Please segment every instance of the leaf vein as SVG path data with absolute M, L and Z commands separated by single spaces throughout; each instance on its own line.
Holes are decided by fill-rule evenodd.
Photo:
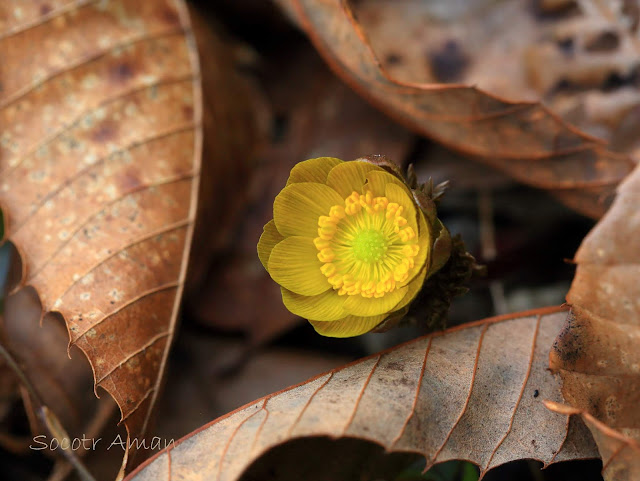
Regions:
M 113 367 L 98 380 L 94 381 L 98 385 L 105 379 L 131 359 L 150 347 L 158 341 L 166 337 L 170 334 L 167 330 L 154 336 L 142 346 L 136 349 L 136 350 L 129 354 L 116 365 Z
M 262 404 L 261 410 L 265 411 L 265 416 L 255 433 L 252 443 L 251 448 L 247 451 L 252 454 L 256 444 L 261 434 L 263 428 L 269 416 L 269 412 L 266 406 L 268 402 L 271 397 L 266 395 Z
M 80 114 L 70 122 L 62 125 L 59 129 L 54 131 L 49 135 L 44 137 L 41 141 L 30 147 L 23 153 L 19 156 L 16 162 L 0 171 L 0 176 L 7 176 L 21 165 L 28 157 L 36 152 L 45 145 L 49 144 L 77 126 L 82 119 L 99 109 L 119 101 L 128 96 L 133 95 L 154 87 L 160 87 L 182 83 L 194 78 L 193 74 L 178 78 L 161 81 L 131 89 L 112 98 L 106 99 Z M 0 109 L 5 108 L 1 104 Z
M 152 386 L 154 387 L 149 388 L 142 397 L 130 411 L 124 416 L 122 418 L 119 424 L 126 421 L 135 411 L 137 411 L 144 401 L 156 390 L 156 386 Z M 141 432 L 142 435 L 145 432 Z M 115 387 L 115 382 L 114 385 Z
M 61 243 L 48 259 L 37 269 L 33 273 L 29 273 L 28 277 L 20 283 L 20 286 L 26 284 L 38 275 L 64 248 L 71 240 L 75 238 L 75 235 L 93 220 L 107 208 L 113 205 L 127 197 L 133 194 L 142 192 L 158 186 L 171 184 L 196 177 L 194 173 L 189 173 L 189 174 L 176 177 L 167 181 L 157 182 L 141 186 L 137 191 L 129 192 L 113 200 L 100 206 L 99 210 L 97 210 L 89 215 L 72 233 L 65 241 Z M 9 238 L 12 239 L 15 234 L 15 233 Z
M 291 425 L 287 432 L 287 438 L 291 437 L 291 434 L 302 417 L 304 413 L 318 392 L 327 385 L 329 381 L 333 378 L 334 373 L 332 370 L 327 378 L 311 395 L 296 418 Z
M 497 444 L 492 452 L 490 457 L 487 462 L 488 463 L 482 469 L 485 473 L 499 448 L 507 438 L 512 429 L 516 413 L 523 397 L 526 386 L 530 376 L 540 327 L 542 316 L 538 314 L 532 341 L 532 345 L 529 357 L 527 371 L 524 377 L 520 392 L 511 415 L 508 427 L 504 435 Z
M 485 333 L 488 331 L 489 324 L 484 325 L 478 340 L 478 343 L 472 376 L 470 382 L 469 392 L 466 398 L 465 403 L 459 415 L 449 431 L 444 441 L 434 454 L 433 459 L 427 462 L 426 470 L 434 465 L 438 456 L 450 438 L 453 432 L 459 423 L 466 411 L 468 406 L 476 377 L 480 354 Z
M 174 282 L 168 283 L 154 287 L 132 298 L 116 309 L 108 314 L 90 327 L 75 339 L 70 342 L 70 347 L 78 343 L 88 332 L 100 325 L 110 318 L 128 307 L 138 301 L 159 292 L 176 288 L 181 284 L 178 280 Z
M 404 433 L 408 425 L 411 418 L 415 415 L 415 411 L 417 404 L 420 391 L 426 367 L 428 357 L 431 347 L 433 339 L 433 335 L 429 340 L 428 344 L 426 348 L 421 370 L 417 383 L 415 396 L 412 405 L 411 409 L 400 430 L 396 437 L 395 437 L 391 443 L 391 449 L 393 449 Z
M 163 234 L 171 231 L 180 229 L 190 224 L 190 220 L 188 219 L 170 225 L 164 226 L 160 229 L 154 231 L 132 241 L 98 262 L 98 263 L 91 267 L 77 279 L 71 283 L 59 297 L 59 300 L 63 298 L 71 289 L 90 273 L 101 266 L 110 259 L 118 255 L 133 246 L 141 243 L 155 236 Z
M 227 454 L 229 448 L 232 442 L 236 435 L 244 424 L 263 409 L 257 409 L 252 413 L 241 421 L 234 429 L 227 442 L 224 447 L 220 457 L 218 467 L 218 472 L 216 478 L 219 481 L 222 474 L 222 468 L 224 460 Z M 266 398 L 263 404 L 266 402 Z
M 134 36 L 124 42 L 113 45 L 105 50 L 101 50 L 94 54 L 81 58 L 62 67 L 54 70 L 48 75 L 34 84 L 26 85 L 23 89 L 19 90 L 5 99 L 0 101 L 0 109 L 3 109 L 18 101 L 33 91 L 57 77 L 100 59 L 108 55 L 115 50 L 124 49 L 137 43 L 141 43 L 148 40 L 153 40 L 171 36 L 186 32 L 183 25 L 182 27 L 172 29 L 153 35 Z M 154 84 L 149 84 L 145 88 L 152 87 Z M 116 97 L 108 100 L 114 100 L 119 97 Z
M 141 141 L 135 141 L 128 144 L 119 149 L 101 157 L 95 162 L 74 173 L 73 175 L 65 179 L 62 183 L 39 200 L 38 204 L 21 223 L 17 224 L 13 232 L 14 234 L 36 214 L 48 200 L 52 199 L 67 187 L 91 170 L 102 165 L 112 156 L 124 153 L 143 145 L 186 132 L 193 130 L 195 126 L 194 124 L 185 124 L 184 128 L 178 128 L 170 130 L 166 132 L 161 132 L 156 135 L 149 136 Z M 132 193 L 138 191 L 134 189 L 127 193 Z
M 0 34 L 0 40 L 6 39 L 21 33 L 35 27 L 43 24 L 53 19 L 73 10 L 93 3 L 97 3 L 98 0 L 77 0 L 75 1 L 49 12 L 45 15 L 40 16 L 39 18 L 31 22 L 28 22 Z
M 356 399 L 354 404 L 354 408 L 350 416 L 345 425 L 342 436 L 343 437 L 345 436 L 347 431 L 351 425 L 355 417 L 359 404 L 370 381 L 374 373 L 378 366 L 382 356 L 378 355 L 376 360 Z
M 616 457 L 626 448 L 630 445 L 623 442 L 612 454 L 608 460 L 604 464 L 602 468 L 602 472 L 604 473 L 614 459 Z

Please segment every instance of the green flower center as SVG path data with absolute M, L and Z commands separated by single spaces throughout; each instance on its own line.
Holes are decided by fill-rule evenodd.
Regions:
M 387 250 L 387 243 L 386 236 L 378 230 L 362 230 L 352 239 L 352 248 L 353 256 L 357 259 L 369 263 L 381 261 Z

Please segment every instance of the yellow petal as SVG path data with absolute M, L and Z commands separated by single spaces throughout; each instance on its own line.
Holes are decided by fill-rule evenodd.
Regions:
M 300 295 L 281 287 L 283 301 L 288 310 L 301 317 L 316 319 L 322 321 L 335 321 L 343 318 L 349 314 L 344 309 L 344 296 L 338 296 L 337 292 L 331 289 L 321 294 L 313 296 L 306 296 Z
M 330 171 L 327 180 L 327 185 L 331 187 L 336 191 L 344 198 L 348 197 L 354 191 L 361 193 L 366 180 L 367 173 L 374 170 L 383 171 L 380 167 L 374 165 L 363 161 L 351 161 L 339 164 Z
M 313 239 L 309 237 L 292 236 L 284 239 L 274 246 L 268 261 L 268 272 L 275 281 L 282 286 L 298 294 L 308 296 L 319 295 L 331 287 L 327 279 L 320 271 L 322 264 L 317 257 L 317 250 L 313 243 Z
M 349 316 L 337 321 L 331 322 L 327 322 L 311 320 L 309 321 L 317 332 L 323 336 L 341 338 L 357 336 L 369 332 L 384 320 L 385 315 L 369 317 Z
M 359 295 L 349 295 L 345 301 L 344 307 L 349 314 L 357 316 L 362 316 L 366 317 L 389 313 L 395 310 L 395 306 L 402 300 L 407 291 L 406 287 L 397 288 L 393 291 L 385 294 L 382 298 L 366 298 Z
M 407 189 L 392 183 L 388 183 L 385 187 L 385 195 L 390 203 L 396 203 L 404 207 L 402 215 L 407 221 L 407 225 L 411 227 L 415 233 L 418 233 L 417 212 L 412 196 L 408 193 Z
M 425 278 L 427 270 L 426 264 L 420 271 L 418 275 L 411 280 L 407 286 L 407 290 L 405 295 L 399 303 L 394 307 L 394 311 L 401 309 L 410 303 L 416 296 L 421 289 L 423 285 Z
M 269 256 L 275 245 L 285 238 L 278 232 L 274 221 L 270 220 L 264 227 L 264 229 L 257 246 L 258 255 L 261 262 L 265 269 L 267 269 Z
M 274 220 L 278 231 L 284 236 L 305 236 L 314 238 L 318 236 L 318 220 L 321 215 L 328 216 L 331 206 L 344 204 L 344 199 L 335 191 L 326 185 L 310 182 L 289 184 L 279 193 L 274 202 Z
M 298 163 L 291 171 L 287 184 L 305 182 L 313 182 L 325 184 L 330 170 L 337 165 L 343 162 L 342 160 L 330 157 L 318 157 L 320 158 L 311 159 Z
M 420 273 L 424 266 L 428 266 L 430 262 L 432 245 L 431 238 L 431 234 L 424 216 L 421 211 L 418 211 L 419 231 L 418 243 L 419 247 L 418 253 L 414 259 L 414 268 L 409 271 L 409 276 L 405 282 L 404 285 L 411 283 L 417 276 Z
M 411 196 L 409 190 L 401 180 L 385 171 L 372 171 L 366 174 L 367 184 L 375 196 L 385 196 L 385 188 L 387 184 L 393 184 L 397 185 L 405 190 L 408 196 Z

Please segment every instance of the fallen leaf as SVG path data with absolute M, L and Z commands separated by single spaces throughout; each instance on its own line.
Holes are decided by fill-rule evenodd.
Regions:
M 616 186 L 634 166 L 634 162 L 627 156 L 609 151 L 603 142 L 572 127 L 547 107 L 534 101 L 510 101 L 475 87 L 458 84 L 423 84 L 392 78 L 381 65 L 370 45 L 365 31 L 345 1 L 295 0 L 279 0 L 292 13 L 328 63 L 349 85 L 393 118 L 414 130 L 460 152 L 478 157 L 484 162 L 505 172 L 520 182 L 551 191 L 570 206 L 592 217 L 599 217 L 604 213 Z M 441 57 L 448 61 L 452 56 L 444 53 Z M 449 5 L 456 2 L 441 2 L 442 6 Z M 397 2 L 389 2 L 399 10 Z
M 545 408 L 542 399 L 561 402 L 560 381 L 547 370 L 549 347 L 566 318 L 566 311 L 560 308 L 548 308 L 481 321 L 423 337 L 319 376 L 299 385 L 255 401 L 203 427 L 177 442 L 175 446 L 158 455 L 129 476 L 128 480 L 211 479 L 236 480 L 260 456 L 272 448 L 297 438 L 327 436 L 333 439 L 348 437 L 376 443 L 389 452 L 415 453 L 425 457 L 429 466 L 452 459 L 466 459 L 478 465 L 482 472 L 516 459 L 531 458 L 549 464 L 555 461 L 588 458 L 596 455 L 595 447 L 584 426 Z
M 5 221 L 5 239 L 15 244 L 23 265 L 17 289 L 32 285 L 40 298 L 43 313 L 57 311 L 65 320 L 71 346 L 81 348 L 91 364 L 96 388 L 105 389 L 117 402 L 130 438 L 142 438 L 148 431 L 175 326 L 192 232 L 199 171 L 201 136 L 200 92 L 196 54 L 185 5 L 179 0 L 88 2 L 79 0 L 52 10 L 15 6 L 12 14 L 31 15 L 16 27 L 10 22 L 0 34 L 0 49 L 3 53 L 0 99 L 1 142 L 0 147 L 0 199 Z M 134 449 L 125 454 L 122 468 L 136 464 Z
M 640 343 L 640 227 L 640 212 L 638 208 L 640 197 L 640 167 L 636 169 L 620 186 L 617 198 L 609 211 L 585 238 L 575 257 L 578 268 L 566 301 L 572 306 L 572 313 L 557 340 L 551 353 L 550 366 L 562 376 L 564 397 L 571 406 L 592 416 L 606 426 L 635 441 L 636 448 L 640 439 Z M 626 477 L 620 477 L 618 472 L 605 474 L 606 479 L 640 479 L 640 464 L 627 465 Z M 599 440 L 598 424 L 590 424 L 595 439 Z M 598 445 L 604 460 L 607 446 Z
M 503 3 L 489 0 L 424 2 L 408 0 L 400 8 L 397 2 L 384 0 L 375 2 L 352 2 L 355 17 L 366 33 L 372 48 L 390 76 L 402 82 L 425 83 L 457 83 L 477 86 L 498 96 L 519 100 L 544 101 L 553 111 L 585 132 L 611 142 L 611 149 L 640 158 L 640 142 L 624 132 L 624 121 L 632 117 L 640 100 L 635 71 L 640 47 L 634 27 L 638 12 L 630 3 L 578 1 L 567 3 L 566 8 L 554 11 L 542 2 L 519 0 Z

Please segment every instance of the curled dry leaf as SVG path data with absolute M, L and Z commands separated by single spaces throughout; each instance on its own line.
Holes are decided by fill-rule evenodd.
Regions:
M 401 7 L 392 0 L 373 2 L 353 2 L 354 13 L 370 41 L 373 50 L 391 76 L 403 82 L 446 83 L 453 82 L 478 86 L 496 95 L 521 100 L 542 100 L 557 113 L 586 132 L 609 141 L 612 149 L 640 158 L 640 143 L 624 124 L 638 117 L 634 111 L 640 102 L 637 78 L 640 49 L 637 33 L 638 9 L 630 2 L 594 2 L 589 0 L 564 2 L 562 9 L 543 1 L 516 0 L 507 3 L 488 0 L 422 2 L 418 0 L 406 0 Z
M 64 317 L 71 344 L 85 352 L 93 371 L 95 385 L 108 391 L 117 402 L 130 437 L 143 438 L 148 428 L 174 331 L 191 238 L 200 161 L 200 92 L 197 60 L 186 8 L 180 0 L 90 2 L 78 0 L 47 8 L 39 1 L 13 3 L 11 14 L 21 22 L 8 22 L 0 36 L 0 49 L 3 53 L 0 99 L 1 142 L 0 147 L 0 198 L 5 220 L 5 238 L 16 245 L 23 263 L 17 287 L 32 286 L 40 296 L 43 312 L 57 311 Z M 123 467 L 135 463 L 133 449 L 123 459 Z
M 490 319 L 421 338 L 314 378 L 302 384 L 253 402 L 192 433 L 130 475 L 129 481 L 184 479 L 189 480 L 236 480 L 263 453 L 292 439 L 308 437 L 355 438 L 376 443 L 391 452 L 417 453 L 427 458 L 427 466 L 453 459 L 466 459 L 480 466 L 482 472 L 515 459 L 532 458 L 547 464 L 558 461 L 596 456 L 595 446 L 583 424 L 545 408 L 542 399 L 561 401 L 560 381 L 547 370 L 549 347 L 566 317 L 566 310 L 550 308 Z
M 519 102 L 509 101 L 480 89 L 460 84 L 418 84 L 419 79 L 398 80 L 389 75 L 373 52 L 366 32 L 344 0 L 279 0 L 295 17 L 333 69 L 351 86 L 391 116 L 416 131 L 464 153 L 481 157 L 483 161 L 502 170 L 521 182 L 550 191 L 575 209 L 597 218 L 603 214 L 617 184 L 635 165 L 629 157 L 609 151 L 603 142 L 580 131 L 563 121 L 553 112 L 538 102 L 530 101 Z M 433 2 L 410 2 L 399 16 L 411 14 L 419 3 L 428 8 L 436 8 Z M 468 10 L 465 2 L 436 2 L 444 9 L 462 5 Z M 381 28 L 393 17 L 385 14 L 376 16 Z M 446 52 L 439 54 L 444 62 L 450 61 L 454 56 Z M 401 10 L 397 2 L 390 1 L 386 8 Z M 367 8 L 378 9 L 381 2 L 370 2 Z M 404 32 L 414 31 L 403 24 Z M 504 9 L 503 4 L 496 5 L 495 9 Z
M 585 239 L 576 255 L 577 271 L 567 298 L 572 307 L 572 313 L 557 340 L 551 354 L 551 367 L 560 373 L 563 380 L 563 395 L 571 406 L 589 414 L 608 427 L 635 441 L 636 449 L 640 440 L 640 330 L 640 199 L 640 167 L 636 169 L 619 187 L 617 197 L 612 207 Z M 627 477 L 620 478 L 617 473 L 605 474 L 608 479 L 640 479 L 640 465 L 628 466 Z M 591 426 L 594 437 L 598 440 L 599 423 Z M 603 459 L 607 447 L 599 445 Z M 640 450 L 634 455 L 640 458 Z

